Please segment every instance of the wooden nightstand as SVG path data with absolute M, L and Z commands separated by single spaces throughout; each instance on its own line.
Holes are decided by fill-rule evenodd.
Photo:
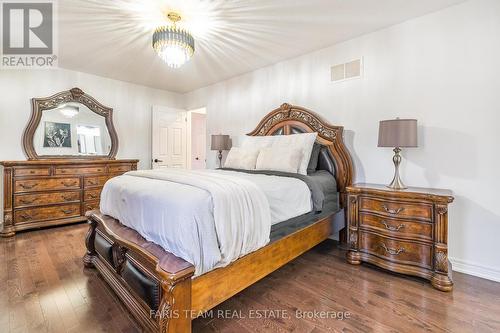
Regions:
M 448 212 L 448 204 L 454 200 L 451 191 L 421 188 L 409 188 L 405 190 L 392 190 L 383 185 L 367 184 L 357 184 L 347 188 L 348 202 L 348 232 L 349 250 L 347 254 L 347 261 L 352 264 L 359 264 L 364 261 L 395 272 L 417 276 L 430 280 L 434 287 L 442 291 L 451 291 L 453 287 L 451 265 L 448 259 L 447 234 Z

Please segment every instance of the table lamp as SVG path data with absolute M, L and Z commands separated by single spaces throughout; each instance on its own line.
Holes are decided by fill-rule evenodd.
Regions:
M 378 147 L 393 147 L 394 155 L 393 160 L 395 167 L 395 173 L 392 182 L 387 187 L 397 190 L 405 189 L 407 188 L 401 180 L 399 172 L 399 168 L 402 158 L 400 154 L 402 147 L 417 147 L 417 119 L 400 119 L 398 118 L 393 120 L 384 120 L 379 122 L 379 128 Z
M 211 135 L 211 150 L 215 150 L 218 151 L 219 167 L 222 168 L 222 151 L 224 150 L 228 150 L 231 148 L 231 144 L 230 140 L 229 135 L 224 135 L 220 134 L 218 135 Z

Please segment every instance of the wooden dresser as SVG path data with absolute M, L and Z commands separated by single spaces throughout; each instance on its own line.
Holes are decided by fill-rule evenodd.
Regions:
M 444 291 L 451 291 L 453 286 L 451 275 L 451 265 L 448 259 L 447 232 L 448 216 L 448 206 L 453 200 L 452 191 L 420 188 L 410 188 L 400 191 L 392 190 L 383 185 L 365 184 L 357 184 L 347 188 L 348 200 L 348 230 L 349 250 L 347 254 L 347 261 L 352 264 L 359 264 L 364 261 L 395 272 L 417 276 L 430 280 L 435 288 Z
M 85 212 L 99 207 L 100 193 L 105 182 L 111 178 L 131 170 L 136 170 L 138 160 L 74 160 L 63 159 L 57 160 L 10 161 L 0 162 L 3 167 L 3 229 L 0 233 L 3 237 L 13 236 L 17 231 L 82 221 L 86 220 Z

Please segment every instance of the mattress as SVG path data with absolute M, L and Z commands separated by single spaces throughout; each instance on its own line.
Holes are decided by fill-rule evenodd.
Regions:
M 326 171 L 320 171 L 308 176 L 268 172 L 263 174 L 230 170 L 207 170 L 203 171 L 169 170 L 133 171 L 123 176 L 113 178 L 105 184 L 101 197 L 101 212 L 118 220 L 124 225 L 134 229 L 146 239 L 159 245 L 167 251 L 195 265 L 195 274 L 199 275 L 218 267 L 223 267 L 234 260 L 263 246 L 269 242 L 271 237 L 278 237 L 318 220 L 322 215 L 333 212 L 328 206 L 336 199 L 336 186 L 334 177 Z M 276 224 L 273 233 L 270 229 Z
M 254 174 L 260 174 L 284 177 L 290 177 L 299 179 L 305 183 L 309 187 L 311 194 L 311 200 L 312 210 L 300 215 L 296 215 L 288 219 L 273 223 L 271 227 L 270 242 L 275 241 L 310 225 L 323 218 L 336 213 L 340 210 L 339 199 L 339 195 L 335 178 L 330 172 L 323 170 L 319 170 L 309 174 L 306 176 L 295 174 L 271 171 L 252 171 L 244 170 L 222 169 L 225 170 L 232 170 L 236 172 Z

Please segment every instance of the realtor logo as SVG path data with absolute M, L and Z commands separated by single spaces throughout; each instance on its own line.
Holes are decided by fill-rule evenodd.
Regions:
M 23 68 L 46 68 L 55 67 L 55 61 L 58 59 L 54 53 L 55 47 L 55 18 L 54 1 L 35 2 L 1 1 L 2 37 L 2 56 L 1 67 L 18 69 Z

